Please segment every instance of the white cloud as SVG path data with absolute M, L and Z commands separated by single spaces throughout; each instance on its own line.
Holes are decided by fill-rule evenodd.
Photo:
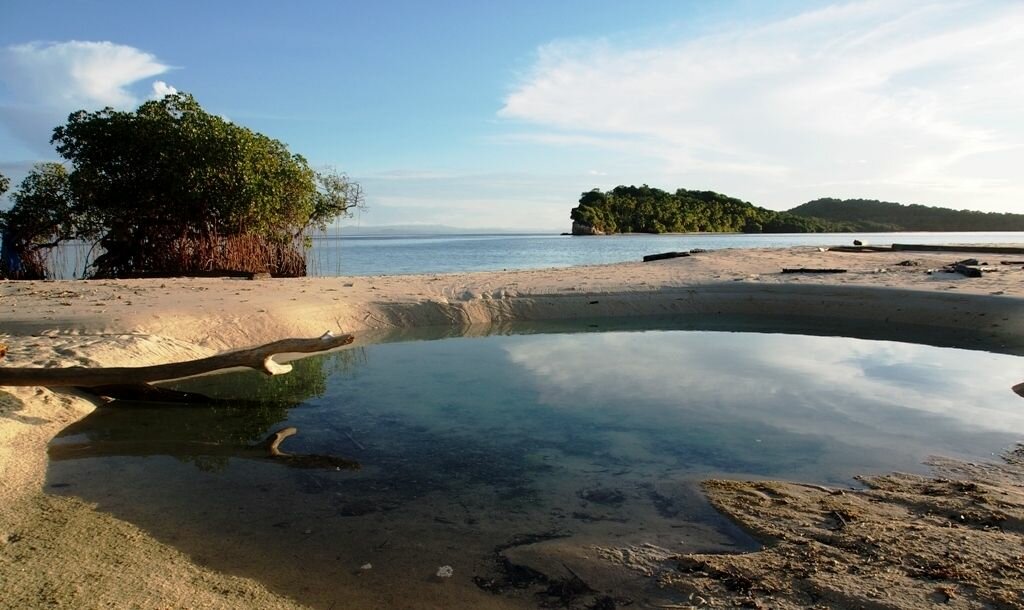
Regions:
M 129 89 L 135 82 L 167 72 L 171 68 L 151 54 L 129 46 L 106 42 L 69 41 L 65 42 L 34 42 L 0 48 L 0 81 L 4 82 L 7 94 L 0 104 L 0 119 L 16 137 L 38 152 L 50 152 L 48 145 L 51 130 L 71 112 L 80 109 L 99 109 L 106 106 L 125 108 L 135 105 L 140 99 Z
M 161 80 L 153 81 L 151 99 L 159 100 L 169 95 L 174 95 L 178 93 L 178 90 L 174 87 Z
M 940 348 L 904 343 L 775 334 L 688 331 L 635 334 L 609 332 L 531 337 L 529 341 L 513 341 L 505 345 L 510 362 L 530 374 L 525 385 L 539 396 L 539 402 L 554 408 L 591 410 L 601 408 L 614 409 L 617 419 L 635 426 L 679 426 L 681 412 L 694 422 L 720 421 L 730 426 L 751 423 L 836 439 L 836 443 L 887 450 L 903 445 L 925 454 L 940 448 L 948 450 L 974 433 L 996 434 L 1022 429 L 1024 418 L 1008 389 L 1020 378 L 1014 371 L 1015 356 Z M 984 387 L 950 374 L 966 364 L 994 375 Z M 632 412 L 642 412 L 643 417 L 631 418 Z
M 668 43 L 625 46 L 601 41 L 554 42 L 541 48 L 533 68 L 507 97 L 500 116 L 533 124 L 529 133 L 514 136 L 552 145 L 601 147 L 657 161 L 639 181 L 670 180 L 666 187 L 693 186 L 715 188 L 779 208 L 824 195 L 884 197 L 909 201 L 1024 211 L 1024 180 L 1002 171 L 1024 163 L 1024 74 L 1019 65 L 1024 53 L 1024 3 L 863 1 L 831 6 L 773 22 L 720 28 L 714 33 Z

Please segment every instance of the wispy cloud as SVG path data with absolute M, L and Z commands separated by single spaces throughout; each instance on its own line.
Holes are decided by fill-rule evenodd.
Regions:
M 984 201 L 994 207 L 1019 210 L 1024 196 L 1024 178 L 1007 179 L 1024 160 L 1024 74 L 1019 65 L 1024 53 L 1024 4 L 1005 2 L 919 2 L 870 0 L 834 5 L 772 22 L 719 28 L 713 33 L 666 43 L 613 44 L 603 40 L 556 42 L 541 47 L 534 65 L 507 97 L 499 115 L 529 124 L 529 132 L 518 137 L 552 145 L 604 147 L 652 159 L 651 175 L 687 185 L 687 180 L 771 204 L 791 204 L 820 195 L 862 195 L 977 207 Z
M 685 337 L 678 333 L 646 333 L 641 341 L 632 333 L 604 333 L 546 336 L 506 345 L 510 362 L 531 374 L 524 381 L 542 402 L 554 408 L 583 409 L 602 404 L 616 404 L 622 413 L 632 409 L 642 412 L 648 426 L 678 425 L 681 412 L 694 421 L 751 422 L 766 423 L 763 407 L 771 406 L 770 427 L 833 438 L 835 442 L 888 449 L 910 442 L 921 454 L 962 443 L 973 432 L 997 433 L 1021 428 L 1024 416 L 1011 400 L 990 388 L 1009 388 L 1014 382 L 1012 356 L 935 348 L 907 343 L 863 341 L 793 335 L 686 332 Z M 984 389 L 948 374 L 962 365 L 965 357 L 1001 377 Z M 615 358 L 599 358 L 593 354 L 615 354 Z
M 463 173 L 448 171 L 410 170 L 395 170 L 353 176 L 366 190 L 369 213 L 359 219 L 362 224 L 376 225 L 403 224 L 411 222 L 446 225 L 471 228 L 559 229 L 568 225 L 568 211 L 582 189 L 578 184 L 589 184 L 588 176 L 549 175 L 514 173 Z
M 135 48 L 110 42 L 68 41 L 64 42 L 34 42 L 0 48 L 0 81 L 4 82 L 7 94 L 0 107 L 0 120 L 17 138 L 38 152 L 49 151 L 48 143 L 51 130 L 66 118 L 67 114 L 77 109 L 97 109 L 107 106 L 123 108 L 132 106 L 140 101 L 130 87 L 141 80 L 165 73 L 171 68 L 151 54 Z M 153 87 L 153 93 L 174 89 L 159 80 Z

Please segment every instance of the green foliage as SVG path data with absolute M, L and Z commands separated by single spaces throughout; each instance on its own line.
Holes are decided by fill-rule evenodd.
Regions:
M 791 209 L 788 213 L 804 217 L 812 217 L 845 224 L 850 230 L 869 231 L 1024 231 L 1024 214 L 988 213 L 978 211 L 958 210 L 920 205 L 903 205 L 898 203 L 859 199 L 842 200 L 831 198 L 825 198 L 812 201 Z
M 324 231 L 330 222 L 338 217 L 350 215 L 353 208 L 364 207 L 364 195 L 360 184 L 352 180 L 345 174 L 333 169 L 316 173 L 316 189 L 313 199 L 313 208 L 306 226 L 314 226 Z
M 1 173 L 0 174 L 0 197 L 8 190 L 10 183 L 10 179 Z
M 70 115 L 66 124 L 55 128 L 51 141 L 73 169 L 57 189 L 56 171 L 23 184 L 19 216 L 7 218 L 8 229 L 31 241 L 44 233 L 61 239 L 76 238 L 99 241 L 105 253 L 94 262 L 96 274 L 102 276 L 201 269 L 220 262 L 252 259 L 251 247 L 267 251 L 266 261 L 291 260 L 291 268 L 304 268 L 300 253 L 302 233 L 312 226 L 322 227 L 364 203 L 360 186 L 339 172 L 316 173 L 300 155 L 292 154 L 283 143 L 204 111 L 191 95 L 180 93 L 145 103 L 131 113 L 107 108 L 96 112 L 79 111 Z
M 41 163 L 35 165 L 11 196 L 14 205 L 7 212 L 0 212 L 0 230 L 4 238 L 3 250 L 5 254 L 0 261 L 0 274 L 6 277 L 28 279 L 42 279 L 46 277 L 46 252 L 62 241 L 73 239 L 77 236 L 79 227 L 85 224 L 74 206 L 67 169 L 61 163 Z
M 785 212 L 776 212 L 714 192 L 678 189 L 674 194 L 644 185 L 642 186 L 620 186 L 606 192 L 595 189 L 582 194 L 578 206 L 571 211 L 571 219 L 606 233 L 722 232 L 769 233 L 931 231 L 1024 231 L 1024 214 L 989 213 L 858 199 L 842 200 L 829 198 L 812 201 Z
M 17 229 L 13 236 L 18 242 L 18 248 L 40 248 L 51 246 L 60 241 L 73 238 L 80 222 L 74 208 L 67 169 L 61 163 L 41 163 L 35 165 L 16 190 L 11 194 L 12 208 L 6 212 L 0 213 L 0 223 L 4 228 Z
M 141 225 L 154 227 L 152 235 L 215 231 L 227 234 L 243 230 L 285 238 L 282 228 L 305 225 L 313 211 L 314 173 L 300 156 L 290 154 L 284 144 L 205 112 L 189 94 L 177 94 L 143 104 L 136 112 L 122 112 L 108 108 L 95 112 L 78 111 L 70 116 L 66 125 L 55 128 L 52 140 L 60 154 L 74 164 L 72 183 L 79 205 L 110 230 L 122 234 Z
M 578 206 L 571 211 L 570 218 L 576 222 L 593 227 L 606 233 L 723 232 L 821 232 L 838 230 L 837 225 L 817 219 L 810 219 L 757 207 L 747 202 L 711 191 L 679 189 L 673 193 L 644 185 L 639 187 L 633 186 L 619 186 L 606 193 L 596 189 L 582 194 Z

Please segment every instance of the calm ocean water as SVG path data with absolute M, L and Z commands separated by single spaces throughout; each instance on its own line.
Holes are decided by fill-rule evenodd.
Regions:
M 674 250 L 738 248 L 763 248 L 801 246 L 850 245 L 855 238 L 872 245 L 888 245 L 894 243 L 933 244 L 1024 243 L 1024 232 L 964 232 L 957 233 L 728 234 L 678 235 L 625 235 L 590 237 L 529 234 L 329 237 L 315 240 L 309 260 L 309 274 L 322 276 L 411 274 L 543 268 L 639 261 L 643 255 Z
M 1024 232 L 961 232 L 954 233 L 723 234 L 655 235 L 642 234 L 590 237 L 528 234 L 377 236 L 315 237 L 308 259 L 309 274 L 315 276 L 356 276 L 462 272 L 545 268 L 638 261 L 646 254 L 676 250 L 738 248 L 767 248 L 797 246 L 850 245 L 855 238 L 874 246 L 896 243 L 929 244 L 1024 244 Z M 81 277 L 89 250 L 88 245 L 78 244 L 61 247 L 53 254 L 52 261 L 60 280 Z

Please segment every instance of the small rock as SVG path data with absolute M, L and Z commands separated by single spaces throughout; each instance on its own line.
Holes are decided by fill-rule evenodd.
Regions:
M 366 571 L 371 570 L 373 566 L 372 565 L 371 563 L 366 563 L 362 565 L 358 568 L 362 571 Z
M 448 565 L 443 565 L 445 566 L 441 566 L 437 569 L 436 576 L 437 578 L 444 579 L 450 578 L 454 575 L 454 570 L 452 566 Z

